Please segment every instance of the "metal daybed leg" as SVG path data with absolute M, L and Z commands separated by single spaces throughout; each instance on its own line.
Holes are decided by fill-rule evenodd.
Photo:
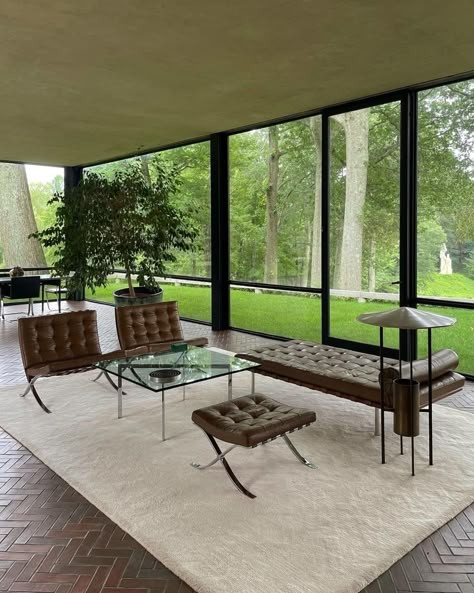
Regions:
M 380 436 L 380 411 L 378 408 L 374 408 L 374 436 Z
M 286 434 L 282 434 L 283 438 L 289 448 L 295 456 L 301 463 L 310 468 L 315 469 L 316 469 L 316 466 L 310 462 L 304 457 L 301 455 L 289 438 Z
M 230 479 L 236 488 L 243 494 L 251 498 L 256 498 L 256 495 L 255 495 L 245 488 L 237 478 L 234 473 L 224 456 L 235 447 L 232 447 L 223 453 L 215 440 L 211 434 L 205 433 L 217 454 L 217 458 L 212 461 L 211 463 L 206 466 L 199 467 L 197 464 L 190 464 L 194 467 L 196 467 L 199 469 L 204 469 L 212 465 L 217 461 L 221 461 Z

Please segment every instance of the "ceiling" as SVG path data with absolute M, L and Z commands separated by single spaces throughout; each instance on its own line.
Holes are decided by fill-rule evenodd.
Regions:
M 473 70 L 474 66 L 474 2 L 470 0 L 293 0 L 109 0 L 2 0 L 0 7 L 0 160 L 60 165 L 76 165 L 108 159 L 209 134 Z

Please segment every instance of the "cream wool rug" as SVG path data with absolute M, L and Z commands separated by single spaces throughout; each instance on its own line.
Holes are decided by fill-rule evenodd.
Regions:
M 44 414 L 30 395 L 20 399 L 18 386 L 0 391 L 0 425 L 22 443 L 199 593 L 357 593 L 408 551 L 474 500 L 474 416 L 435 405 L 435 466 L 427 466 L 427 437 L 416 438 L 417 477 L 410 477 L 410 455 L 398 456 L 398 438 L 388 430 L 386 466 L 379 464 L 379 439 L 372 436 L 373 412 L 368 407 L 266 378 L 257 377 L 257 389 L 280 401 L 316 409 L 318 420 L 312 426 L 294 434 L 293 441 L 304 455 L 318 465 L 313 471 L 298 462 L 281 439 L 254 450 L 236 449 L 228 458 L 238 477 L 258 496 L 254 501 L 242 496 L 234 487 L 219 464 L 204 472 L 191 468 L 189 463 L 207 461 L 214 455 L 205 436 L 190 420 L 192 410 L 227 398 L 226 378 L 208 381 L 188 387 L 186 402 L 181 401 L 181 389 L 167 394 L 167 442 L 160 442 L 160 400 L 148 391 L 126 384 L 128 394 L 124 399 L 124 419 L 116 420 L 116 396 L 107 383 L 91 383 L 91 373 L 42 380 L 38 386 L 53 414 Z M 246 372 L 234 377 L 234 397 L 248 393 L 250 378 Z

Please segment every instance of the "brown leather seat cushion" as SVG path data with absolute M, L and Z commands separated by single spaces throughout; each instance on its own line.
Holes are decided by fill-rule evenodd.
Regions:
M 261 363 L 261 367 L 257 371 L 310 387 L 373 405 L 380 405 L 380 387 L 379 382 L 380 362 L 378 356 L 305 341 L 293 340 L 260 348 L 237 355 L 245 359 Z M 463 388 L 464 378 L 452 370 L 457 367 L 458 357 L 453 351 L 445 349 L 433 354 L 433 397 L 435 401 Z M 428 397 L 427 376 L 427 361 L 417 361 L 414 366 L 414 378 L 421 381 L 421 404 L 426 405 Z M 391 368 L 398 374 L 398 361 L 394 359 L 384 358 L 384 369 Z M 385 403 L 388 407 L 392 405 L 391 392 L 386 393 Z M 408 376 L 408 365 L 404 363 L 402 373 L 404 377 Z
M 207 433 L 223 441 L 247 447 L 253 447 L 263 442 L 281 435 L 286 432 L 300 428 L 315 421 L 316 417 L 315 412 L 305 409 L 288 406 L 261 394 L 253 394 L 196 410 L 192 413 L 192 420 Z

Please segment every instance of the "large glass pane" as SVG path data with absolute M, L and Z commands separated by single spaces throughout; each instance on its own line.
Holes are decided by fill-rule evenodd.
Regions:
M 43 268 L 51 265 L 53 253 L 53 248 L 43 247 L 35 238 L 29 238 L 30 234 L 38 230 L 42 230 L 51 224 L 55 217 L 55 207 L 47 203 L 55 192 L 59 192 L 63 190 L 64 168 L 4 163 L 0 163 L 0 268 L 10 269 L 15 266 L 26 268 Z
M 474 310 L 455 308 L 419 306 L 418 309 L 430 312 L 451 317 L 456 319 L 456 324 L 451 327 L 432 329 L 433 352 L 445 348 L 453 349 L 458 355 L 460 360 L 458 371 L 470 374 L 474 374 L 473 340 L 474 316 Z M 422 358 L 427 356 L 427 331 L 418 331 L 418 357 Z
M 321 342 L 321 302 L 319 294 L 285 292 L 274 290 L 241 288 L 233 287 L 231 291 L 231 326 L 275 335 Z
M 398 286 L 392 283 L 399 281 L 400 137 L 400 102 L 396 102 L 341 114 L 330 118 L 330 333 L 332 337 L 374 344 L 378 344 L 378 329 L 358 323 L 355 318 L 361 313 L 392 308 L 398 305 Z M 389 346 L 398 347 L 398 332 L 387 331 L 386 339 Z
M 285 285 L 320 287 L 320 236 L 321 172 L 321 117 L 313 117 L 230 136 L 230 181 L 231 279 L 244 281 Z
M 425 91 L 419 93 L 418 182 L 418 296 L 474 300 L 474 81 L 470 80 Z

